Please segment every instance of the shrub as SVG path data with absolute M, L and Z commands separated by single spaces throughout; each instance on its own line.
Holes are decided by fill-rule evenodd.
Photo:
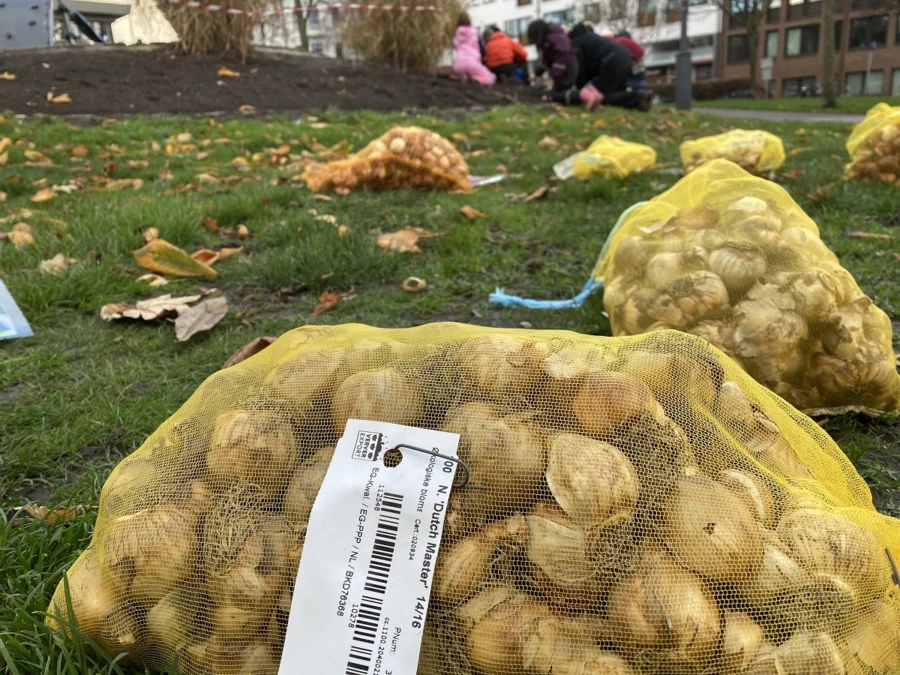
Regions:
M 434 11 L 360 10 L 349 18 L 343 34 L 350 48 L 367 60 L 380 61 L 395 69 L 406 72 L 433 72 L 444 54 L 451 46 L 459 13 L 464 8 L 458 0 L 429 0 L 428 4 L 435 5 L 440 9 Z M 398 4 L 410 6 L 423 4 L 423 0 L 388 0 L 390 4 Z
M 727 97 L 732 94 L 746 96 L 750 95 L 751 88 L 749 78 L 729 78 L 727 79 L 715 79 L 696 81 L 692 83 L 692 99 L 697 100 L 710 100 Z M 650 84 L 652 91 L 663 99 L 674 99 L 675 93 L 675 87 L 674 83 Z

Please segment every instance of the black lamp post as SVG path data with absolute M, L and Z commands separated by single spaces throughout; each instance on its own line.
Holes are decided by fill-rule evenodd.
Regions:
M 679 49 L 676 59 L 676 72 L 675 93 L 677 109 L 687 111 L 691 109 L 692 86 L 692 68 L 687 29 L 688 10 L 689 4 L 688 0 L 682 0 L 681 19 L 681 31 Z

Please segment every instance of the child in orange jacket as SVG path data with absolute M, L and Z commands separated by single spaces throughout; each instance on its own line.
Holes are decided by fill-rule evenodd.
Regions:
M 527 53 L 520 43 L 506 35 L 497 26 L 491 26 L 484 31 L 484 39 L 486 46 L 486 52 L 483 58 L 484 64 L 499 78 L 515 78 L 516 70 L 527 64 Z

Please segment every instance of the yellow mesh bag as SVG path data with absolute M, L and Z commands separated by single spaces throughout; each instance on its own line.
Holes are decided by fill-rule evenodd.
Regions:
M 657 153 L 651 146 L 625 141 L 619 138 L 603 135 L 594 140 L 586 151 L 576 157 L 573 168 L 573 175 L 579 179 L 586 180 L 594 176 L 622 179 L 633 173 L 649 170 L 656 164 Z
M 115 469 L 104 486 L 92 543 L 67 573 L 71 606 L 86 637 L 126 662 L 164 670 L 178 657 L 180 671 L 189 675 L 234 674 L 276 675 L 292 591 L 311 508 L 345 421 L 354 416 L 459 433 L 459 455 L 470 467 L 470 484 L 451 494 L 418 671 L 419 675 L 670 675 L 674 674 L 889 675 L 900 662 L 900 602 L 885 549 L 900 559 L 900 522 L 876 513 L 865 483 L 823 429 L 748 377 L 733 361 L 701 339 L 673 331 L 623 338 L 589 337 L 568 332 L 504 330 L 454 324 L 436 324 L 389 331 L 357 325 L 297 328 L 256 356 L 210 377 L 182 408 Z M 69 610 L 62 581 L 50 607 L 49 626 Z
M 777 136 L 766 131 L 737 129 L 717 135 L 685 141 L 680 145 L 680 157 L 686 172 L 690 172 L 708 162 L 718 158 L 727 159 L 737 164 L 745 170 L 755 174 L 778 169 L 785 161 L 785 153 L 782 140 Z
M 885 103 L 880 103 L 869 110 L 864 120 L 855 125 L 846 143 L 847 150 L 853 159 L 845 168 L 845 178 L 850 179 L 859 179 L 876 178 L 884 182 L 900 185 L 900 107 L 892 107 Z
M 731 162 L 717 160 L 686 176 L 670 189 L 631 211 L 611 235 L 593 274 L 605 280 L 604 303 L 615 335 L 630 335 L 670 328 L 699 335 L 727 353 L 754 378 L 802 410 L 857 408 L 879 411 L 896 410 L 900 388 L 892 347 L 892 327 L 889 317 L 872 303 L 819 237 L 817 227 L 782 187 L 747 173 Z
M 364 189 L 382 190 L 405 188 L 422 188 L 470 191 L 469 170 L 464 159 L 451 143 L 434 132 L 418 127 L 395 127 L 369 144 L 364 149 L 346 159 L 308 166 L 302 175 L 311 191 L 326 191 Z

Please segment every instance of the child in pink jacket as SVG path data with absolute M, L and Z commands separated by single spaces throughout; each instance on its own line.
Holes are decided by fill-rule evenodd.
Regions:
M 456 74 L 465 77 L 470 77 L 484 85 L 493 85 L 496 81 L 496 75 L 489 70 L 482 62 L 482 56 L 478 33 L 476 29 L 472 27 L 470 17 L 466 12 L 462 12 L 459 17 L 457 30 L 453 42 L 455 52 L 452 69 Z

